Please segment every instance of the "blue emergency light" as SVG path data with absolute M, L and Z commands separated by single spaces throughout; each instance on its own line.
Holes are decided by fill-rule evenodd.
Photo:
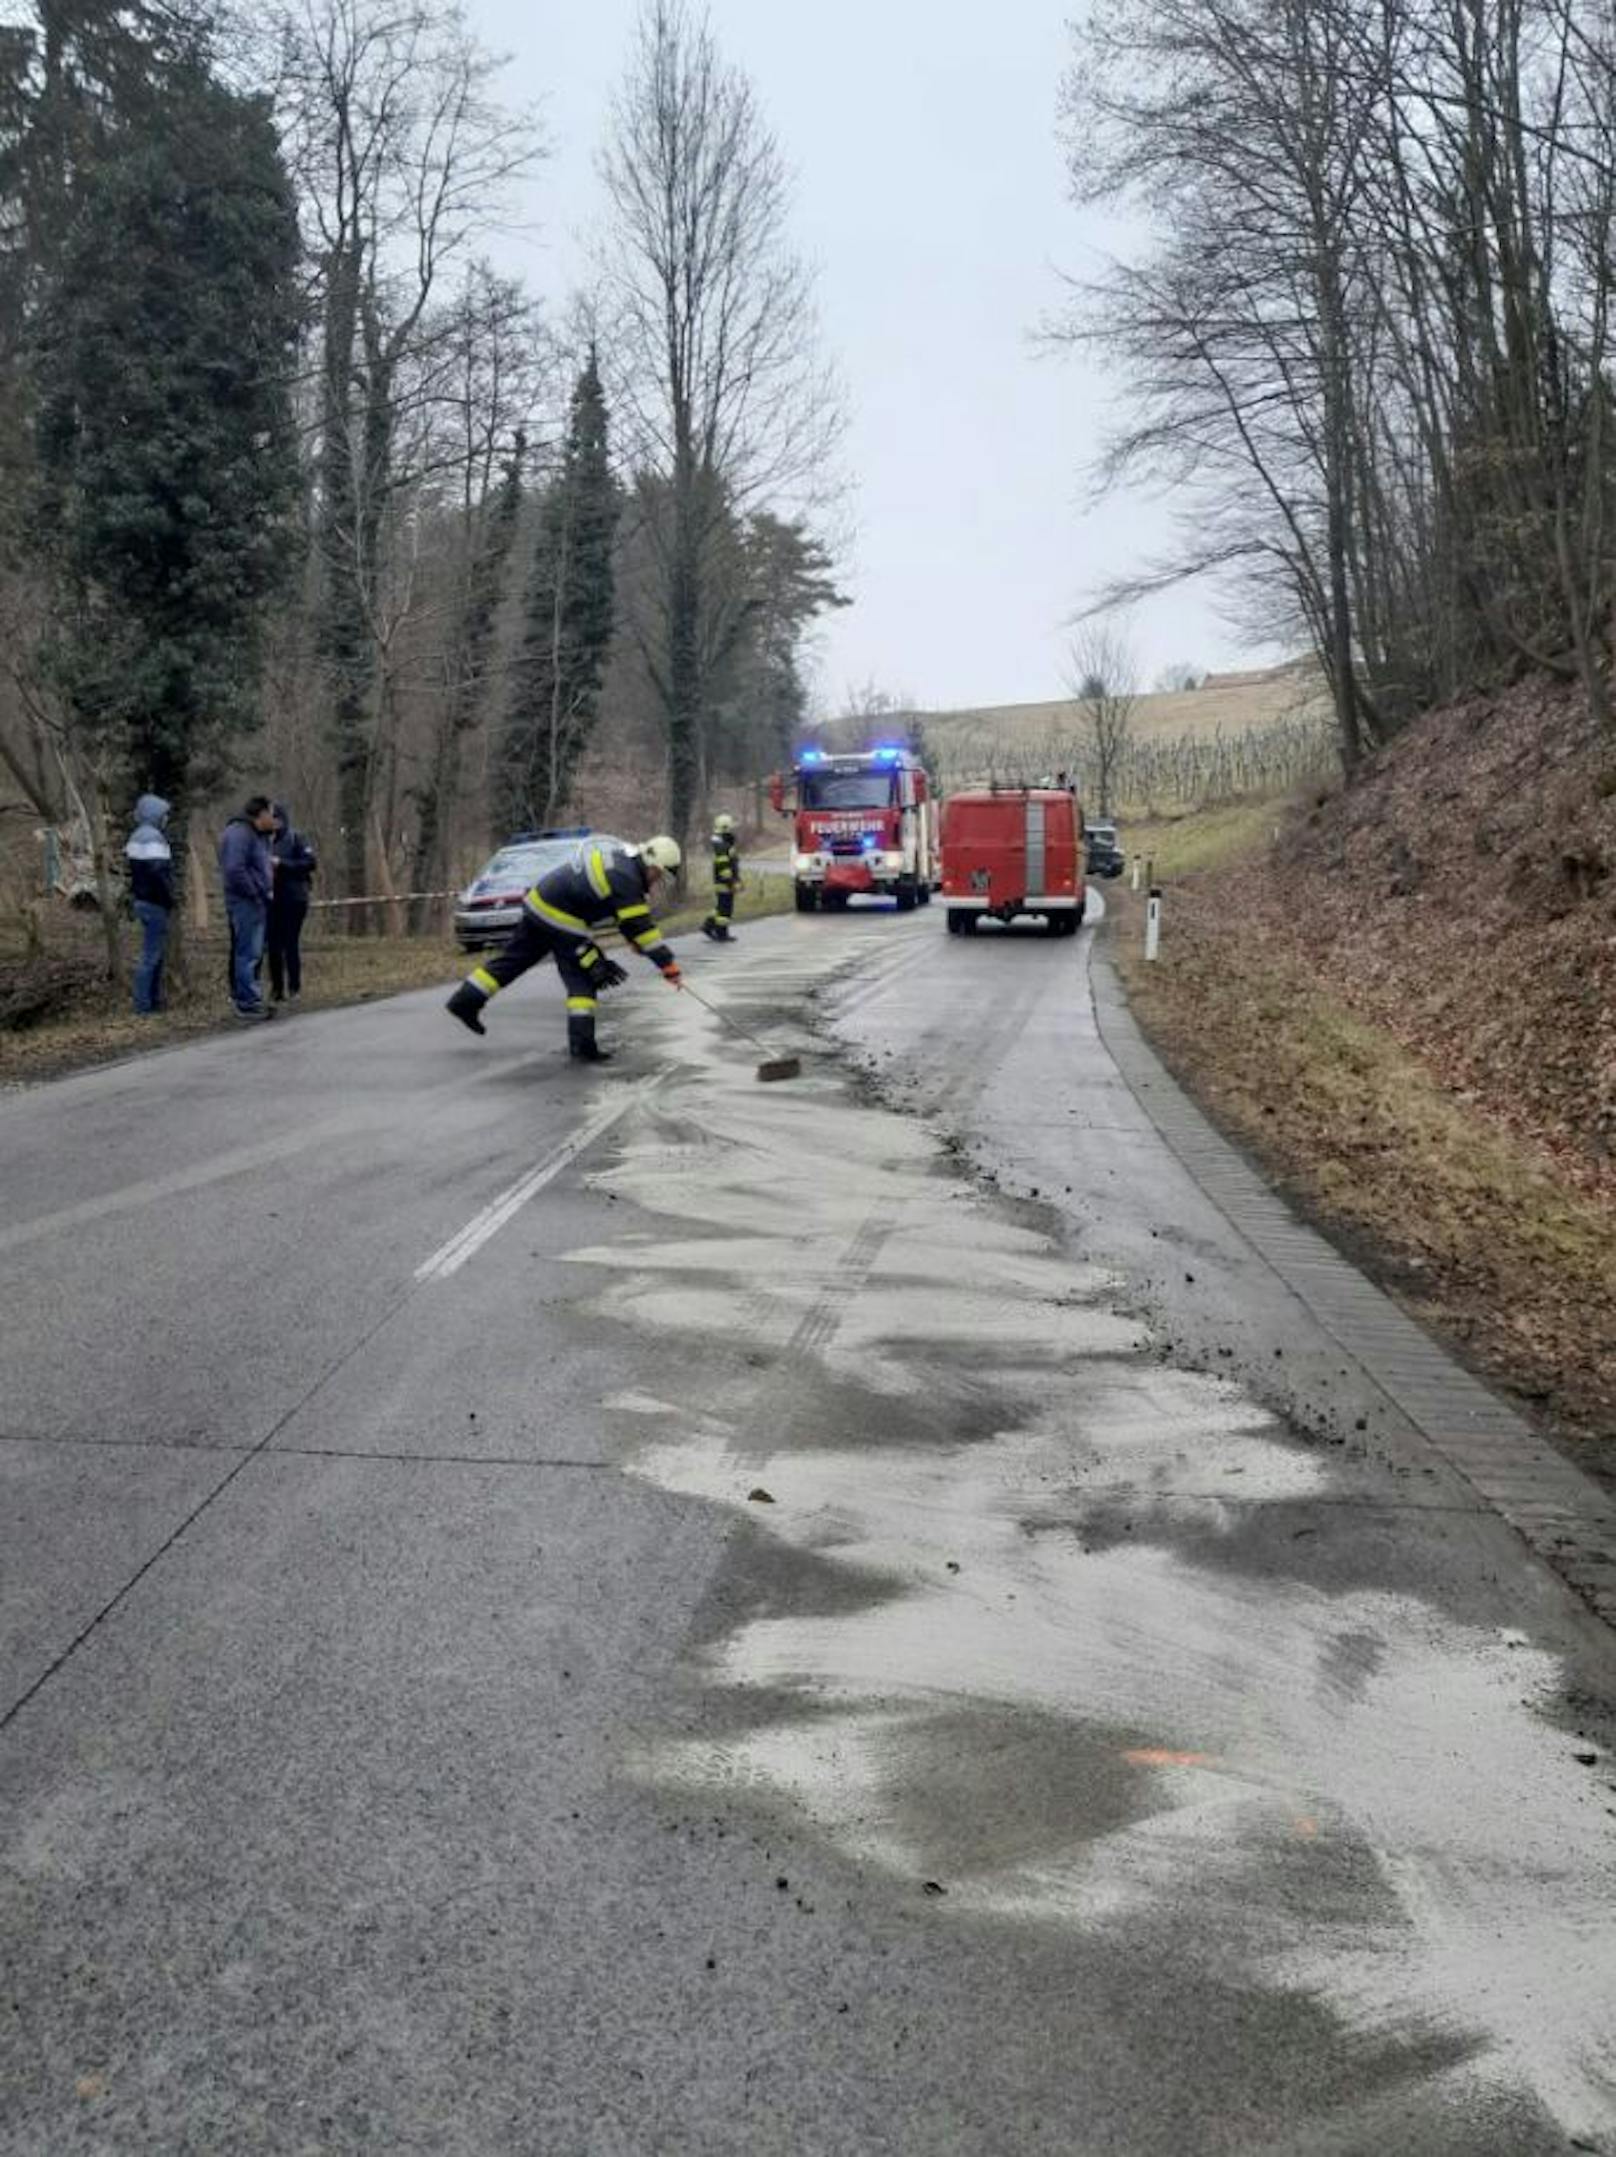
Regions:
M 815 764 L 825 762 L 825 754 L 822 750 L 805 748 L 799 752 L 798 759 L 799 764 Z

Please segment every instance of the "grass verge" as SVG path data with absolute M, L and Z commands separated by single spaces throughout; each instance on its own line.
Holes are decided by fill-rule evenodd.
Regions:
M 153 1018 L 135 1017 L 124 993 L 106 982 L 100 970 L 100 931 L 91 923 L 79 925 L 47 961 L 59 985 L 59 1005 L 37 1024 L 0 1030 L 0 1084 L 32 1083 L 235 1027 L 226 992 L 226 945 L 221 935 L 191 932 L 187 940 L 187 979 L 164 1012 Z M 448 985 L 464 973 L 469 962 L 448 934 L 413 937 L 349 937 L 321 929 L 305 939 L 302 1012 L 347 1006 L 413 990 Z M 739 893 L 735 917 L 738 923 L 792 910 L 791 880 L 759 877 L 748 882 Z M 710 891 L 699 886 L 685 904 L 662 915 L 662 927 L 671 938 L 696 933 L 711 904 Z
M 1111 951 L 1138 1019 L 1170 1066 L 1222 1128 L 1256 1155 L 1281 1189 L 1419 1318 L 1447 1337 L 1468 1361 L 1538 1416 L 1586 1468 L 1616 1482 L 1616 1210 L 1568 1181 L 1549 1155 L 1456 1095 L 1389 1033 L 1349 1009 L 1273 922 L 1253 921 L 1191 883 L 1174 886 L 1166 905 L 1161 959 L 1151 965 L 1142 958 L 1142 903 L 1125 891 L 1114 904 Z
M 1261 799 L 1237 801 L 1194 812 L 1152 819 L 1129 820 L 1119 827 L 1119 835 L 1131 861 L 1136 853 L 1153 863 L 1158 879 L 1203 873 L 1260 851 L 1278 831 L 1285 804 Z

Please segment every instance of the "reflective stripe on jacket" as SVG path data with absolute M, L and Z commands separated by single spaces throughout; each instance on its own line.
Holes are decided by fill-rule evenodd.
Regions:
M 526 896 L 525 905 L 540 920 L 552 928 L 586 938 L 602 927 L 615 925 L 624 938 L 661 969 L 673 963 L 673 954 L 663 941 L 648 904 L 646 874 L 638 855 L 626 849 L 587 840 L 569 862 L 545 874 Z

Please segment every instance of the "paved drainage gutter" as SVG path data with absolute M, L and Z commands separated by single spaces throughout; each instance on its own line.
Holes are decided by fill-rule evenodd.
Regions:
M 1436 1345 L 1421 1327 L 1288 1209 L 1235 1147 L 1221 1136 L 1165 1069 L 1136 1023 L 1110 960 L 1095 950 L 1090 975 L 1096 1020 L 1111 1058 L 1168 1147 L 1233 1226 L 1414 1428 L 1600 1617 L 1616 1625 L 1616 1507 L 1595 1482 L 1557 1453 L 1530 1425 Z

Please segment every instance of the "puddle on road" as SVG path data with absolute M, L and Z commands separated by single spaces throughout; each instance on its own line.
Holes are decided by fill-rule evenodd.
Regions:
M 605 1276 L 594 1307 L 621 1322 L 711 1350 L 700 1396 L 683 1402 L 667 1376 L 633 1470 L 663 1488 L 731 1506 L 754 1528 L 866 1592 L 776 1597 L 700 1652 L 703 1676 L 758 1719 L 720 1744 L 672 1744 L 642 1763 L 664 1785 L 741 1788 L 796 1806 L 852 1856 L 903 1881 L 946 1884 L 944 1910 L 1118 1931 L 1187 1921 L 1186 1954 L 1325 2001 L 1353 2027 L 1394 2040 L 1432 2033 L 1473 2049 L 1467 2074 L 1533 2090 L 1568 2133 L 1607 2133 L 1616 2111 L 1616 2011 L 1609 1945 L 1614 1853 L 1602 1787 L 1542 1717 L 1562 1679 L 1558 1659 L 1445 1614 L 1415 1592 L 1311 1585 L 1289 1542 L 1309 1501 L 1396 1498 L 1377 1470 L 1306 1449 L 1231 1383 L 1154 1364 L 1109 1275 L 1080 1267 L 976 1188 L 938 1175 L 940 1147 L 916 1124 L 865 1106 L 824 1070 L 788 1093 L 723 1073 L 681 1083 L 594 1181 L 679 1227 L 666 1243 L 639 1233 L 569 1255 Z M 1248 1565 L 1207 1563 L 1207 1538 L 1239 1533 Z M 1270 1567 L 1256 1560 L 1268 1507 L 1287 1546 Z M 1347 1508 L 1330 1504 L 1331 1534 L 1351 1534 Z

